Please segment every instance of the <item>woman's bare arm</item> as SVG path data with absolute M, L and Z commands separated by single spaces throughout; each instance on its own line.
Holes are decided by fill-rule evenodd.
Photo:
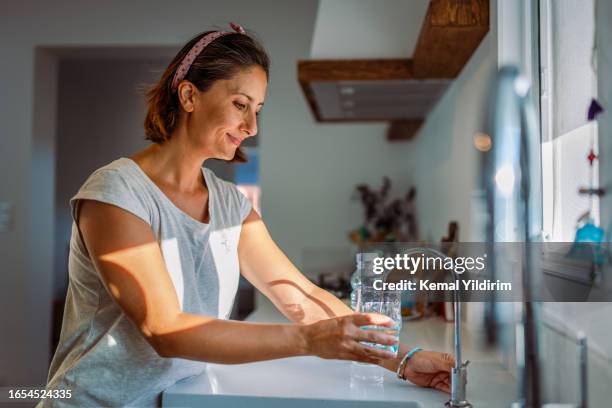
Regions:
M 253 209 L 243 224 L 238 248 L 241 272 L 254 286 L 270 299 L 279 310 L 293 322 L 305 324 L 335 317 L 349 315 L 353 313 L 351 309 L 336 297 L 315 285 L 300 272 L 278 247 L 271 237 L 265 225 L 258 214 Z
M 91 200 L 81 201 L 79 227 L 86 247 L 106 288 L 122 309 L 136 325 L 144 337 L 161 357 L 177 357 L 219 363 L 241 363 L 302 355 L 316 355 L 326 358 L 348 359 L 373 362 L 384 359 L 386 355 L 375 350 L 367 350 L 357 342 L 367 338 L 358 327 L 367 324 L 379 324 L 383 322 L 375 315 L 362 314 L 304 326 L 287 324 L 260 324 L 222 320 L 211 317 L 182 312 L 158 244 L 149 225 L 134 215 L 115 206 Z M 368 335 L 367 339 L 384 343 L 393 342 L 389 336 Z

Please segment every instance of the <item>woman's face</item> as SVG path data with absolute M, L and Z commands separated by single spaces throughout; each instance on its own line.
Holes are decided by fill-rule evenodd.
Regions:
M 192 85 L 193 98 L 188 99 L 192 104 L 187 103 L 183 105 L 186 110 L 191 113 L 187 115 L 187 124 L 188 136 L 196 149 L 200 150 L 208 157 L 230 160 L 234 157 L 236 150 L 245 139 L 257 135 L 257 123 L 256 116 L 263 106 L 267 85 L 267 79 L 265 71 L 259 65 L 248 69 L 240 71 L 230 79 L 216 81 L 207 92 L 200 92 L 196 87 Z

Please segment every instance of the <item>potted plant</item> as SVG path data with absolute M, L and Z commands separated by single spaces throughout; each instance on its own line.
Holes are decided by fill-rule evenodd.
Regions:
M 377 191 L 366 184 L 358 184 L 354 191 L 353 200 L 359 199 L 363 207 L 364 213 L 364 219 L 363 224 L 348 234 L 351 241 L 361 247 L 367 244 L 379 242 L 415 242 L 418 238 L 418 233 L 415 212 L 416 187 L 411 187 L 407 193 L 402 197 L 390 199 L 391 180 L 385 175 L 381 188 Z

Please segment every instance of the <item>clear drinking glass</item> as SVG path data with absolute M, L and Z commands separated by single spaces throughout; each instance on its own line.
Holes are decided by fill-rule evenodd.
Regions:
M 397 356 L 399 344 L 399 336 L 402 324 L 401 307 L 401 291 L 380 291 L 369 288 L 362 287 L 359 291 L 357 306 L 357 311 L 363 313 L 377 313 L 387 316 L 392 319 L 394 323 L 393 327 L 378 326 L 376 325 L 361 327 L 365 330 L 377 330 L 396 337 L 397 341 L 394 345 L 386 345 L 364 342 L 362 344 L 372 347 L 380 348 L 391 352 Z
M 401 327 L 401 292 L 377 291 L 371 288 L 361 286 L 357 291 L 357 299 L 355 311 L 365 313 L 376 313 L 385 315 L 391 318 L 395 323 L 393 327 L 378 326 L 374 325 L 370 326 L 363 326 L 361 329 L 382 331 L 396 337 L 398 341 Z M 350 373 L 351 373 L 351 388 L 355 388 L 359 389 L 364 384 L 373 385 L 381 385 L 384 381 L 384 369 L 379 365 L 356 362 L 352 362 Z M 361 343 L 367 346 L 384 349 L 397 355 L 398 349 L 398 343 L 391 345 L 385 345 L 366 342 Z

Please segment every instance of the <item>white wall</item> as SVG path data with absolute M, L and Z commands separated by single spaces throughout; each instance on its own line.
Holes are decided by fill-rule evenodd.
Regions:
M 330 59 L 345 58 L 349 59 L 400 58 L 408 58 L 413 54 L 429 3 L 429 0 L 320 0 L 310 56 L 315 59 Z

